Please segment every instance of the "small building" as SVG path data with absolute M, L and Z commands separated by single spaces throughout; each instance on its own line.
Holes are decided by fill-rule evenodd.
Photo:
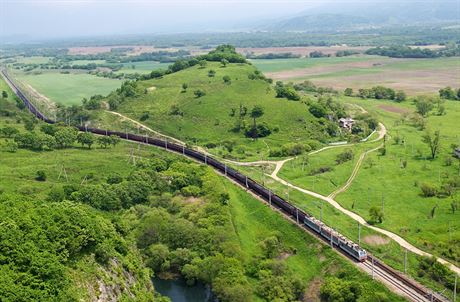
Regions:
M 346 118 L 340 118 L 339 121 L 339 126 L 342 128 L 346 129 L 351 130 L 354 122 L 354 120 L 350 117 Z
M 454 156 L 460 159 L 460 146 L 458 149 L 457 147 L 454 151 Z

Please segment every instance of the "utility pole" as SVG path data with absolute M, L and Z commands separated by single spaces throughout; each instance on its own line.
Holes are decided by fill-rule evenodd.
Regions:
M 358 221 L 358 245 L 360 246 L 361 237 L 360 232 L 361 234 L 361 225 Z
M 456 298 L 457 282 L 458 276 L 456 273 L 455 277 L 454 286 L 453 298 L 453 302 L 456 302 Z
M 404 258 L 404 273 L 407 274 L 407 249 L 405 249 Z
M 372 279 L 374 279 L 374 259 L 372 256 Z
M 322 216 L 323 212 L 322 203 L 320 200 L 320 220 L 322 223 L 322 218 L 323 214 Z
M 382 191 L 382 214 L 384 214 L 384 194 Z
M 297 224 L 299 224 L 299 219 L 298 212 L 298 208 L 296 208 L 296 216 Z
M 271 197 L 272 195 L 270 189 L 269 191 L 269 204 L 271 208 L 272 204 L 271 201 Z

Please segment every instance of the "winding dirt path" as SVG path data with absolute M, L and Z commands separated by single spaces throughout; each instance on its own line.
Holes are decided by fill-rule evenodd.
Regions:
M 328 197 L 315 192 L 298 187 L 280 178 L 277 175 L 285 163 L 296 158 L 297 157 L 293 157 L 278 161 L 266 161 L 242 162 L 227 160 L 227 162 L 242 166 L 252 166 L 264 164 L 276 164 L 274 171 L 269 176 L 282 184 L 306 194 L 327 202 L 335 208 L 359 223 L 394 240 L 402 247 L 418 255 L 431 257 L 434 256 L 417 248 L 398 235 L 387 230 L 376 227 L 367 223 L 365 219 L 357 214 L 342 207 L 334 198 L 340 193 L 344 192 L 352 183 L 356 176 L 363 161 L 368 153 L 378 150 L 382 145 L 362 153 L 350 177 L 342 187 L 332 193 Z M 107 112 L 116 115 L 137 125 L 141 128 L 149 131 L 163 137 L 168 138 L 180 144 L 185 144 L 184 142 L 173 137 L 161 133 L 137 121 L 123 115 L 117 112 L 107 110 Z M 436 257 L 437 261 L 448 266 L 451 270 L 460 275 L 460 268 L 442 258 Z M 355 144 L 344 144 L 342 145 L 335 145 L 327 146 L 317 150 L 307 153 L 310 155 L 316 154 L 328 149 L 350 146 Z M 379 123 L 379 136 L 370 142 L 375 142 L 383 139 L 387 133 L 386 127 L 381 123 Z

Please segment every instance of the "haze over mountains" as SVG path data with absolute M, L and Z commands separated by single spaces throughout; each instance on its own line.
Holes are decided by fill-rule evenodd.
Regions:
M 397 25 L 418 25 L 440 23 L 456 23 L 460 25 L 460 1 L 444 0 L 427 0 L 425 1 L 394 2 L 392 1 L 375 3 L 357 2 L 340 2 L 342 3 L 332 2 L 326 3 L 320 6 L 307 10 L 295 16 L 271 21 L 258 27 L 259 30 L 280 31 L 311 31 L 350 30 Z

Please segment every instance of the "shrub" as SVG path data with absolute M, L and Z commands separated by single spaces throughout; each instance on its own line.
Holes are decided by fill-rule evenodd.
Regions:
M 271 131 L 268 126 L 264 123 L 260 123 L 256 125 L 258 126 L 251 126 L 246 129 L 245 133 L 246 137 L 255 138 L 265 137 L 271 134 Z
M 36 177 L 34 178 L 38 181 L 46 181 L 47 176 L 46 175 L 45 171 L 41 170 L 39 170 L 36 173 Z
M 334 170 L 331 167 L 327 166 L 324 166 L 320 167 L 311 171 L 310 174 L 311 176 L 320 174 L 328 172 Z
M 349 149 L 337 155 L 336 162 L 337 164 L 341 164 L 348 161 L 352 160 L 354 157 L 353 151 L 350 149 Z
M 205 91 L 204 91 L 200 89 L 194 91 L 194 96 L 195 94 L 196 98 L 199 98 L 206 95 Z
M 142 113 L 142 114 L 139 119 L 141 120 L 139 121 L 144 121 L 148 119 L 150 117 L 149 112 L 146 112 Z
M 425 197 L 432 197 L 436 195 L 437 194 L 437 190 L 435 186 L 431 184 L 427 183 L 422 183 L 420 186 L 420 188 L 422 192 L 422 196 Z

